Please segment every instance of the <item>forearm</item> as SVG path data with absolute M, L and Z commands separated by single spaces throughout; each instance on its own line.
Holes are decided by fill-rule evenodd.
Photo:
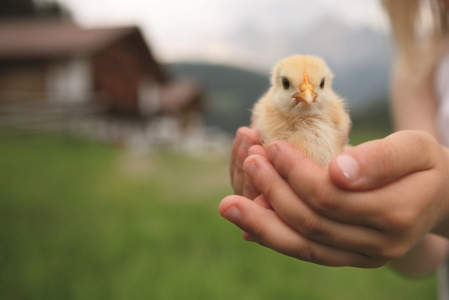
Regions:
M 447 239 L 433 234 L 426 234 L 423 239 L 402 258 L 389 263 L 389 266 L 399 272 L 412 277 L 419 277 L 428 275 L 432 272 L 441 264 L 446 260 L 449 243 Z
M 404 73 L 402 67 L 398 66 L 394 74 L 391 90 L 391 104 L 395 127 L 396 130 L 423 130 L 432 135 L 438 139 L 435 122 L 437 107 L 437 103 L 434 96 L 431 81 L 431 79 L 427 79 L 426 82 L 417 83 L 412 80 L 408 75 Z

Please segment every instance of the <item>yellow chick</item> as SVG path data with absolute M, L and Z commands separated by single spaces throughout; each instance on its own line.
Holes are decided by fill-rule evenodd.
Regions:
M 271 86 L 267 93 L 255 103 L 252 113 L 251 127 L 258 130 L 262 144 L 267 145 L 274 140 L 283 140 L 292 144 L 300 150 L 308 157 L 327 169 L 331 159 L 342 151 L 348 140 L 348 135 L 351 124 L 350 118 L 344 107 L 343 100 L 333 92 L 331 84 L 333 75 L 322 59 L 316 57 L 296 55 L 289 57 L 278 62 L 273 71 L 271 79 Z

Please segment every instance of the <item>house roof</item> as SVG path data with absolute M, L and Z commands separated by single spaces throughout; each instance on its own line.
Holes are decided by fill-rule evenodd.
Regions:
M 92 29 L 83 28 L 70 21 L 53 19 L 47 20 L 26 19 L 22 20 L 10 20 L 0 21 L 0 59 L 35 59 L 65 57 L 76 55 L 92 54 L 105 48 L 128 35 L 140 31 L 137 27 L 98 28 Z

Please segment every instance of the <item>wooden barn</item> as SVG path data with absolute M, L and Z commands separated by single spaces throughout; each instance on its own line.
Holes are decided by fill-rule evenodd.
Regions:
M 27 102 L 53 104 L 79 104 L 91 102 L 101 103 L 109 112 L 130 117 L 150 118 L 155 116 L 168 115 L 177 118 L 183 127 L 188 127 L 190 122 L 197 122 L 203 112 L 202 89 L 198 82 L 190 80 L 172 81 L 166 71 L 157 61 L 138 27 L 94 28 L 88 29 L 80 27 L 73 22 L 57 19 L 21 19 L 15 20 L 0 21 L 0 103 Z

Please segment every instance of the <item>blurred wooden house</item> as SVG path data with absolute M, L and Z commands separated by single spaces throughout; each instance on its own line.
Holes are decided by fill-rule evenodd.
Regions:
M 95 28 L 91 29 L 82 28 L 70 21 L 53 19 L 20 19 L 0 21 L 0 102 L 30 102 L 52 104 L 80 104 L 88 102 L 101 103 L 108 111 L 118 115 L 149 118 L 155 116 L 169 115 L 177 118 L 182 125 L 186 127 L 192 122 L 197 123 L 203 112 L 202 89 L 198 82 L 190 80 L 171 81 L 166 71 L 155 59 L 140 30 L 136 27 Z

